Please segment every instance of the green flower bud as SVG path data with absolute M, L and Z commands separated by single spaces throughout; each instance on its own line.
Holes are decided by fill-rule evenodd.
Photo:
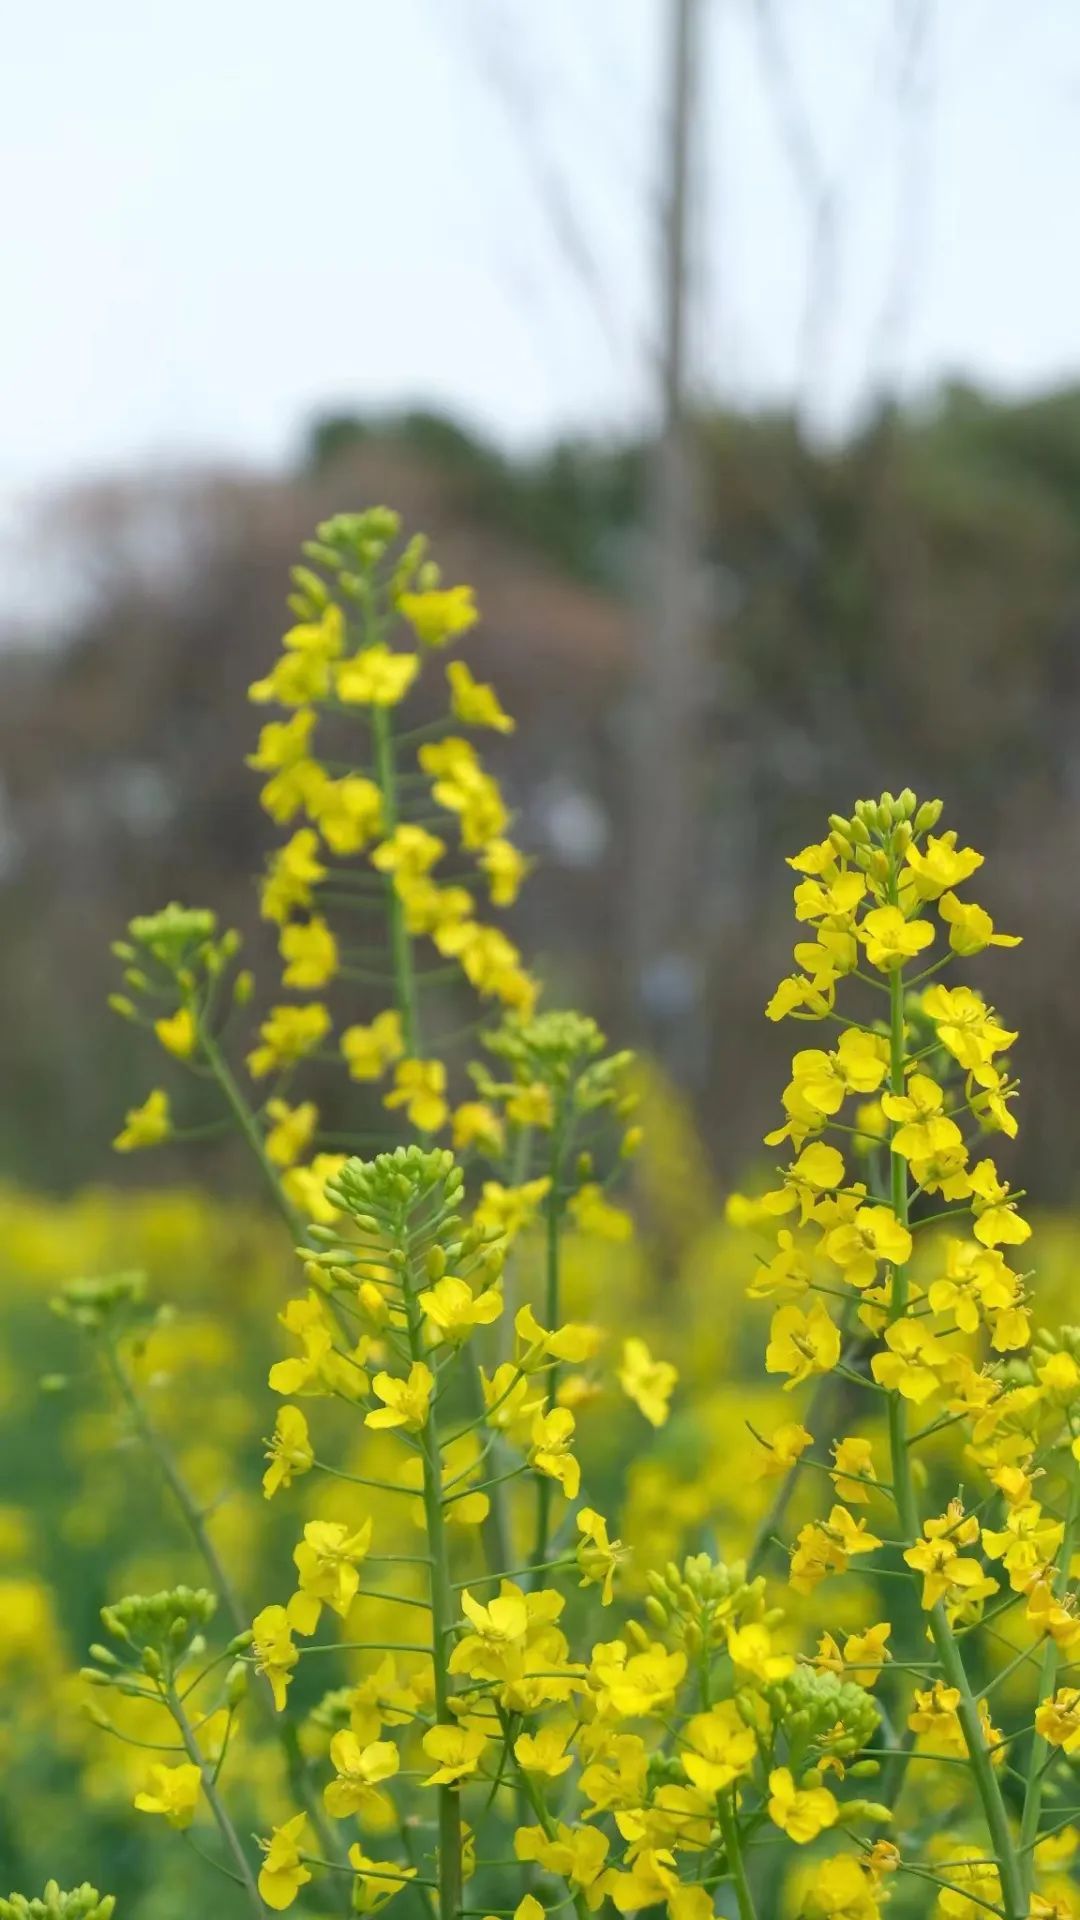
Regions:
M 823 1750 L 842 1758 L 854 1757 L 872 1738 L 880 1720 L 880 1711 L 874 1699 L 852 1681 L 806 1666 L 799 1666 L 785 1679 L 762 1689 L 775 1721 L 786 1731 L 795 1762 L 810 1744 L 820 1741 Z
M 302 543 L 301 550 L 307 557 L 337 572 L 343 563 L 336 551 L 321 541 L 309 539 Z
M 225 1698 L 228 1706 L 234 1708 L 245 1698 L 248 1688 L 248 1671 L 245 1662 L 237 1661 L 228 1669 L 225 1685 Z
M 856 1799 L 845 1803 L 844 1811 L 846 1818 L 886 1824 L 892 1820 L 892 1811 L 882 1804 L 867 1800 Z
M 330 597 L 329 591 L 325 583 L 319 575 L 309 568 L 296 564 L 290 568 L 290 577 L 295 586 L 306 598 L 314 609 L 322 612 L 329 603 Z

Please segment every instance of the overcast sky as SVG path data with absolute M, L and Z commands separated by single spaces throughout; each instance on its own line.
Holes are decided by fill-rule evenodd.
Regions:
M 1 496 L 91 473 L 192 456 L 287 458 L 314 408 L 418 402 L 443 406 L 519 445 L 568 427 L 624 427 L 647 408 L 653 318 L 654 218 L 666 0 L 184 0 L 56 0 L 10 10 L 5 22 L 5 108 L 0 124 L 8 269 L 3 306 Z M 1080 371 L 1080 282 L 1075 243 L 1080 156 L 1080 6 L 1065 0 L 832 0 L 702 0 L 694 375 L 700 386 L 743 402 L 792 393 L 819 424 L 846 420 L 882 382 L 918 389 L 953 371 L 1014 391 L 1044 385 Z M 821 245 L 808 241 L 814 196 L 824 185 L 834 211 Z

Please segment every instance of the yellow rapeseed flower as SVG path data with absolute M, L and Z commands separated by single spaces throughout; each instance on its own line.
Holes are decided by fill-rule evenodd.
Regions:
M 405 1051 L 401 1017 L 395 1009 L 388 1009 L 377 1015 L 370 1025 L 352 1025 L 342 1033 L 340 1044 L 351 1078 L 359 1082 L 379 1080 L 392 1063 L 402 1057 Z
M 637 1337 L 631 1337 L 623 1342 L 622 1359 L 618 1375 L 620 1386 L 652 1426 L 658 1428 L 666 1423 L 670 1409 L 670 1399 L 678 1380 L 678 1371 L 671 1363 L 653 1358 L 646 1343 Z
M 165 1142 L 172 1133 L 172 1121 L 168 1094 L 163 1089 L 153 1089 L 142 1105 L 129 1110 L 125 1116 L 125 1126 L 111 1143 L 117 1152 L 129 1152 L 149 1148 Z
M 306 990 L 317 990 L 325 986 L 336 976 L 339 966 L 338 943 L 326 920 L 320 916 L 314 916 L 306 923 L 291 923 L 282 928 L 279 941 L 280 956 L 286 963 L 282 977 L 284 986 Z
M 196 1810 L 202 1781 L 201 1768 L 195 1764 L 189 1763 L 172 1766 L 156 1764 L 150 1767 L 146 1787 L 135 1795 L 134 1805 L 137 1810 L 164 1816 L 172 1827 L 183 1830 L 191 1824 Z
M 408 1377 L 403 1379 L 385 1372 L 378 1373 L 373 1379 L 372 1390 L 383 1405 L 366 1413 L 365 1424 L 371 1429 L 386 1429 L 400 1427 L 409 1432 L 417 1432 L 425 1425 L 434 1382 L 433 1375 L 424 1362 L 417 1361 L 412 1364 Z
M 306 1816 L 302 1812 L 273 1830 L 269 1840 L 260 1842 L 265 1854 L 258 1881 L 259 1893 L 264 1902 L 275 1911 L 285 1910 L 292 1905 L 301 1887 L 311 1881 L 311 1872 L 303 1863 L 300 1853 L 307 1840 Z
M 476 681 L 464 661 L 452 661 L 446 671 L 451 694 L 451 708 L 455 717 L 466 725 L 490 728 L 504 734 L 514 731 L 516 723 L 503 709 L 493 688 L 488 684 Z
M 473 588 L 465 584 L 451 588 L 399 593 L 396 607 L 412 628 L 422 646 L 439 647 L 469 631 L 476 623 L 478 616 Z
M 375 642 L 350 659 L 341 662 L 336 670 L 335 687 L 338 698 L 347 705 L 390 707 L 397 705 L 406 695 L 419 672 L 420 662 L 416 654 L 395 652 L 382 642 Z
M 449 1116 L 449 1107 L 445 1096 L 447 1077 L 444 1062 L 434 1059 L 405 1058 L 395 1068 L 394 1089 L 384 1096 L 383 1104 L 389 1109 L 404 1107 L 411 1123 L 421 1132 L 430 1133 L 443 1128 Z
M 318 1108 L 310 1101 L 292 1108 L 284 1099 L 272 1098 L 266 1103 L 266 1117 L 272 1123 L 265 1138 L 267 1156 L 275 1166 L 283 1169 L 293 1166 L 308 1150 L 319 1119 Z
M 154 1021 L 154 1031 L 165 1050 L 180 1059 L 188 1059 L 194 1052 L 198 1042 L 198 1030 L 195 1015 L 189 1007 L 183 1005 L 172 1015 Z

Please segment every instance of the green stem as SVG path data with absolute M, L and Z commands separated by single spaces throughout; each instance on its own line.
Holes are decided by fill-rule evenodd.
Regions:
M 253 1872 L 235 1829 L 218 1792 L 214 1772 L 202 1753 L 181 1701 L 172 1687 L 164 1691 L 164 1698 L 178 1729 L 191 1762 L 198 1767 L 206 1800 L 227 1848 L 237 1868 L 238 1877 L 245 1890 L 251 1910 L 261 1920 L 265 1920 L 266 1913 Z
M 108 1367 L 138 1435 L 150 1456 L 155 1460 L 209 1574 L 211 1584 L 235 1633 L 245 1632 L 251 1624 L 208 1529 L 205 1518 L 173 1456 L 171 1448 L 150 1417 L 116 1348 L 107 1342 L 104 1347 Z M 292 1792 L 310 1819 L 324 1850 L 334 1855 L 338 1850 L 335 1836 L 328 1825 L 292 1720 L 273 1711 L 268 1683 L 255 1694 L 262 1717 L 281 1745 Z
M 208 1530 L 204 1515 L 182 1475 L 163 1436 L 152 1422 L 116 1349 L 107 1342 L 104 1348 L 109 1368 L 140 1440 L 157 1463 L 204 1563 L 234 1632 L 244 1632 L 250 1625 Z
M 481 1527 L 481 1536 L 488 1565 L 496 1567 L 506 1566 L 514 1558 L 503 1471 L 508 1456 L 500 1435 L 495 1434 L 493 1440 L 491 1461 L 500 1471 L 489 1485 L 491 1498 L 488 1513 Z M 478 1364 L 470 1364 L 466 1358 L 465 1381 L 471 1424 L 481 1425 L 486 1417 L 482 1383 Z
M 1023 1875 L 1001 1790 L 983 1736 L 979 1715 L 960 1648 L 955 1638 L 943 1604 L 939 1601 L 929 1612 L 929 1627 L 946 1683 L 960 1694 L 957 1715 L 968 1753 L 971 1770 L 997 1861 L 1006 1920 L 1025 1920 L 1028 1908 Z M 888 1394 L 888 1424 L 892 1480 L 901 1533 L 913 1541 L 921 1536 L 921 1525 L 908 1448 L 906 1402 L 895 1389 Z M 896 968 L 890 975 L 890 1090 L 902 1096 L 905 1089 L 903 968 Z M 891 1200 L 898 1221 L 908 1224 L 908 1169 L 903 1156 L 890 1149 Z M 894 1268 L 890 1318 L 894 1322 L 904 1316 L 908 1300 L 907 1267 Z
M 408 1055 L 418 1057 L 422 1043 L 412 942 L 406 927 L 403 904 L 389 874 L 385 885 L 395 1003 L 401 1020 L 403 1037 Z M 375 770 L 382 797 L 384 830 L 389 838 L 399 821 L 398 777 L 394 741 L 389 709 L 374 708 L 372 718 Z M 500 1485 L 493 1489 L 489 1513 L 482 1527 L 485 1550 L 497 1565 L 511 1558 L 509 1517 L 504 1491 Z M 485 1412 L 479 1374 L 475 1368 L 466 1369 L 471 1414 L 480 1422 Z
M 807 1467 L 814 1464 L 803 1453 L 789 1468 L 781 1481 L 771 1506 L 759 1526 L 747 1560 L 747 1577 L 752 1580 L 761 1569 L 783 1524 L 800 1479 Z M 845 1393 L 832 1374 L 822 1374 L 817 1381 L 806 1413 L 805 1424 L 811 1435 L 811 1448 L 805 1452 L 816 1451 L 831 1436 L 844 1430 L 842 1416 Z M 864 1355 L 870 1343 L 868 1337 L 858 1336 L 847 1348 L 843 1356 L 845 1367 L 842 1379 L 852 1379 L 852 1365 Z M 854 1315 L 855 1303 L 849 1300 L 840 1319 L 841 1337 L 848 1335 Z M 866 1383 L 856 1375 L 859 1385 Z
M 390 874 L 386 878 L 386 901 L 396 998 L 406 1050 L 411 1057 L 417 1057 L 421 1043 L 411 939 L 406 928 L 403 904 Z M 399 814 L 394 743 L 389 708 L 377 706 L 372 709 L 372 727 L 376 775 L 382 798 L 384 837 L 391 838 L 398 824 Z
M 430 1552 L 429 1582 L 436 1719 L 439 1724 L 457 1726 L 449 1706 L 448 1642 L 458 1615 L 452 1584 L 444 1514 L 440 1441 L 435 1396 L 432 1396 L 422 1433 L 423 1497 L 428 1548 Z M 442 1784 L 438 1788 L 438 1899 L 440 1920 L 457 1920 L 462 1901 L 462 1873 L 459 1795 L 454 1788 Z M 400 1244 L 407 1257 L 402 1278 L 410 1351 L 415 1362 L 424 1356 L 423 1316 L 418 1303 L 416 1279 L 412 1272 L 408 1226 L 404 1218 L 400 1224 Z M 422 1275 L 419 1282 L 421 1289 L 426 1282 Z
M 556 1836 L 551 1817 L 536 1779 L 521 1766 L 514 1751 L 514 1744 L 510 1736 L 509 1717 L 505 1709 L 496 1706 L 508 1754 L 511 1759 L 518 1781 L 519 1797 L 531 1807 L 546 1837 L 550 1840 Z M 568 1879 L 566 1883 L 579 1920 L 589 1920 L 589 1907 L 584 1892 L 579 1888 L 575 1888 Z
M 756 1920 L 756 1912 L 739 1839 L 737 1822 L 730 1799 L 725 1794 L 717 1797 L 719 1823 L 724 1840 L 725 1850 L 735 1889 L 739 1920 Z
M 273 1202 L 284 1221 L 294 1244 L 302 1243 L 306 1232 L 305 1222 L 289 1200 L 277 1170 L 267 1153 L 263 1136 L 251 1107 L 244 1097 L 228 1063 L 215 1038 L 200 1021 L 199 1041 L 208 1065 L 232 1112 L 240 1131 L 251 1149 L 267 1184 Z
M 549 1168 L 550 1184 L 545 1207 L 545 1324 L 550 1332 L 558 1329 L 561 1312 L 561 1235 L 563 1203 L 559 1188 L 565 1151 L 564 1116 L 558 1112 L 553 1126 L 551 1159 Z M 551 1506 L 554 1484 L 547 1475 L 539 1475 L 537 1482 L 537 1510 L 535 1543 L 531 1559 L 535 1569 L 548 1558 L 550 1534 Z M 546 1409 L 549 1413 L 556 1406 L 559 1377 L 559 1366 L 555 1361 L 547 1372 Z
M 1037 1733 L 1033 1739 L 1028 1764 L 1019 1843 L 1025 1889 L 1029 1897 L 1034 1889 L 1035 1867 L 1034 1849 L 1041 1815 L 1045 1766 L 1051 1748 Z M 1054 1588 L 1056 1596 L 1060 1598 L 1067 1588 L 1071 1561 L 1080 1517 L 1080 1476 L 1071 1470 L 1064 1527 Z M 1058 1647 L 1052 1636 L 1047 1635 L 1042 1657 L 1039 1682 L 1039 1704 L 1054 1694 L 1060 1658 Z

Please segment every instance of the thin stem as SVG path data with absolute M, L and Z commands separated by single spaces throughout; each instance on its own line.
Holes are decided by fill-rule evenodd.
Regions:
M 437 1723 L 445 1725 L 457 1725 L 450 1710 L 450 1692 L 446 1644 L 458 1614 L 451 1581 L 443 1498 L 440 1439 L 436 1397 L 432 1395 L 422 1433 L 423 1497 L 428 1546 L 430 1551 L 429 1587 L 432 1627 L 434 1694 Z M 442 1784 L 438 1788 L 438 1900 L 440 1920 L 456 1920 L 462 1899 L 462 1872 L 459 1794 L 454 1788 Z M 421 1359 L 424 1351 L 423 1320 L 412 1275 L 407 1223 L 401 1221 L 401 1245 L 406 1257 L 403 1285 L 410 1349 L 414 1362 Z
M 552 1132 L 552 1149 L 549 1169 L 550 1185 L 545 1206 L 545 1323 L 550 1332 L 558 1329 L 561 1309 L 561 1272 L 560 1267 L 563 1203 L 559 1191 L 561 1173 L 566 1144 L 564 1115 L 561 1111 L 556 1117 Z M 537 1504 L 536 1531 L 532 1562 L 536 1569 L 548 1558 L 550 1533 L 551 1505 L 554 1483 L 547 1475 L 539 1475 L 537 1483 Z M 559 1365 L 553 1363 L 548 1373 L 546 1393 L 546 1409 L 549 1413 L 557 1403 Z
M 805 1452 L 791 1466 L 781 1481 L 771 1506 L 758 1528 L 747 1560 L 747 1577 L 753 1579 L 760 1570 L 772 1544 L 784 1545 L 779 1536 L 806 1463 Z M 843 1430 L 838 1421 L 838 1404 L 840 1397 L 832 1374 L 821 1374 L 816 1382 L 807 1411 L 805 1424 L 812 1437 L 812 1449 L 817 1449 L 829 1435 Z M 868 1338 L 861 1337 L 853 1341 L 844 1357 L 843 1378 L 851 1378 L 851 1364 L 861 1357 L 869 1343 Z M 842 1336 L 847 1332 L 857 1302 L 850 1298 L 839 1323 Z
M 157 1463 L 211 1578 L 211 1582 L 236 1633 L 244 1632 L 250 1624 L 206 1525 L 205 1517 L 177 1466 L 168 1443 L 151 1420 L 115 1346 L 106 1340 L 104 1348 L 107 1363 L 140 1440 Z
M 285 1223 L 294 1244 L 302 1242 L 306 1232 L 306 1225 L 286 1194 L 277 1169 L 269 1158 L 262 1133 L 251 1107 L 245 1098 L 217 1041 L 204 1023 L 199 1021 L 199 1039 L 204 1056 L 263 1175 L 274 1204 Z
M 575 1565 L 575 1560 L 566 1558 L 561 1558 L 545 1562 L 542 1566 L 504 1568 L 491 1572 L 485 1572 L 454 1584 L 454 1589 L 458 1591 L 498 1580 L 518 1580 L 531 1574 L 556 1569 L 565 1569 Z
M 332 1477 L 368 1488 L 390 1493 L 397 1493 L 412 1499 L 416 1499 L 417 1489 L 400 1482 L 394 1482 L 348 1473 L 316 1458 L 312 1463 L 314 1468 L 324 1472 Z
M 717 1797 L 718 1818 L 724 1840 L 725 1850 L 735 1890 L 739 1916 L 739 1920 L 756 1920 L 756 1912 L 740 1844 L 737 1824 L 730 1798 L 722 1794 Z
M 514 1751 L 514 1744 L 510 1737 L 509 1719 L 505 1709 L 496 1707 L 507 1751 L 512 1761 L 518 1781 L 521 1796 L 532 1808 L 547 1838 L 551 1840 L 555 1836 L 551 1817 L 536 1779 L 521 1766 Z M 574 1889 L 568 1879 L 567 1883 L 578 1920 L 588 1920 L 589 1910 L 584 1893 L 579 1889 Z
M 1033 1892 L 1035 1871 L 1034 1850 L 1041 1815 L 1045 1765 L 1051 1749 L 1041 1735 L 1036 1734 L 1032 1742 L 1028 1763 L 1019 1842 L 1025 1888 L 1029 1896 Z M 1059 1599 L 1067 1588 L 1069 1572 L 1080 1515 L 1080 1478 L 1075 1471 L 1070 1471 L 1064 1531 L 1060 1548 L 1054 1590 Z M 1043 1652 L 1040 1672 L 1038 1697 L 1040 1704 L 1054 1694 L 1060 1656 L 1054 1637 L 1048 1633 Z
M 172 1687 L 163 1692 L 166 1703 L 179 1731 L 190 1760 L 198 1767 L 205 1797 L 227 1848 L 236 1865 L 239 1879 L 247 1895 L 251 1911 L 261 1920 L 265 1920 L 265 1910 L 254 1875 L 238 1836 L 217 1789 L 215 1773 L 202 1752 L 181 1701 Z
M 984 1739 L 977 1706 L 960 1649 L 951 1627 L 942 1601 L 929 1610 L 929 1627 L 947 1684 L 959 1693 L 957 1714 L 998 1867 L 1006 1920 L 1024 1920 L 1029 1903 L 1002 1793 Z M 888 1394 L 888 1423 L 892 1480 L 901 1529 L 911 1540 L 920 1537 L 921 1527 L 908 1447 L 906 1402 L 895 1389 Z M 895 968 L 890 975 L 890 1089 L 902 1097 L 905 1085 L 903 968 Z M 899 1222 L 908 1224 L 908 1169 L 904 1157 L 890 1148 L 891 1205 Z M 906 1266 L 894 1268 L 890 1318 L 894 1322 L 904 1317 L 908 1298 Z
M 251 1623 L 207 1527 L 206 1518 L 178 1466 L 167 1441 L 151 1419 L 114 1343 L 103 1342 L 107 1365 L 139 1437 L 160 1470 L 192 1538 L 234 1633 L 246 1632 Z M 327 1823 L 291 1718 L 273 1712 L 268 1683 L 255 1693 L 261 1715 L 281 1745 L 292 1791 L 310 1818 L 325 1851 L 336 1852 L 335 1836 Z
M 488 1513 L 481 1525 L 481 1536 L 486 1557 L 491 1565 L 504 1566 L 512 1557 L 512 1540 L 505 1486 L 501 1470 L 490 1484 L 491 1499 Z M 483 1424 L 487 1414 L 483 1396 L 483 1386 L 478 1363 L 470 1364 L 466 1355 L 465 1382 L 472 1424 Z M 506 1461 L 506 1450 L 500 1434 L 492 1432 L 492 1463 L 501 1469 Z
M 395 995 L 407 1054 L 416 1058 L 421 1044 L 411 939 L 406 928 L 403 905 L 391 874 L 386 877 L 385 888 Z M 389 708 L 377 706 L 372 709 L 372 728 L 376 775 L 382 798 L 384 833 L 390 839 L 397 827 L 399 816 L 394 743 Z

